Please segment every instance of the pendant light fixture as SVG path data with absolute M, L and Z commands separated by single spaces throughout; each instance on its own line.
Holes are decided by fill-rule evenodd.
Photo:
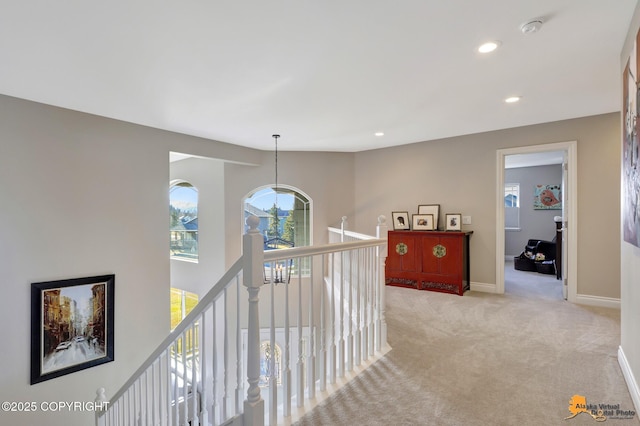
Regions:
M 290 245 L 290 243 L 283 240 L 280 235 L 280 223 L 278 197 L 278 193 L 279 189 L 278 184 L 278 139 L 281 135 L 275 134 L 271 136 L 274 138 L 275 148 L 275 180 L 274 187 L 275 199 L 274 203 L 275 213 L 275 217 L 271 219 L 275 221 L 274 225 L 275 229 L 275 236 L 267 241 L 267 248 L 279 248 L 279 246 L 283 244 Z M 272 279 L 275 284 L 282 283 L 290 283 L 291 273 L 293 263 L 293 259 L 288 259 L 288 260 L 277 262 L 271 266 L 272 270 L 270 280 L 265 275 L 265 283 L 270 282 Z

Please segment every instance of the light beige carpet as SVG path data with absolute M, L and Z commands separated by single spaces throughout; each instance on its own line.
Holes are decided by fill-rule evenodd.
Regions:
M 461 296 L 387 286 L 387 308 L 388 340 L 393 349 L 366 371 L 301 419 L 295 425 L 536 425 L 553 425 L 640 424 L 637 414 L 631 419 L 609 419 L 600 424 L 584 412 L 569 420 L 569 402 L 573 395 L 585 396 L 587 404 L 618 404 L 623 410 L 635 410 L 617 361 L 617 352 L 620 340 L 619 310 L 580 306 L 563 301 L 560 283 L 552 276 L 513 270 L 512 263 L 507 265 L 504 296 L 470 291 Z

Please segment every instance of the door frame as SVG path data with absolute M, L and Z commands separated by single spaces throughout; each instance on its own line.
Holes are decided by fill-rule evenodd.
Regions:
M 505 169 L 505 159 L 507 155 L 536 153 L 551 151 L 566 151 L 568 166 L 566 188 L 562 188 L 567 194 L 567 205 L 563 210 L 563 221 L 565 237 L 567 242 L 567 259 L 562 259 L 566 267 L 567 275 L 562 277 L 563 285 L 567 285 L 567 300 L 576 304 L 577 294 L 577 265 L 578 239 L 576 230 L 578 229 L 577 216 L 578 205 L 577 200 L 577 141 L 561 142 L 512 148 L 498 149 L 496 153 L 497 157 L 496 184 L 496 280 L 495 293 L 504 294 L 505 239 L 504 216 L 505 218 L 504 199 Z

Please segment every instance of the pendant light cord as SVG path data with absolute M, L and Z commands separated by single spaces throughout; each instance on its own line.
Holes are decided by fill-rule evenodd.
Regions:
M 276 134 L 272 135 L 275 140 L 275 196 L 276 218 L 276 238 L 279 238 L 279 217 L 278 194 L 278 139 L 281 135 Z

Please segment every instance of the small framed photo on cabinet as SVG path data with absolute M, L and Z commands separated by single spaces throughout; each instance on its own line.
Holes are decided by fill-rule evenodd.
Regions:
M 439 222 L 440 204 L 426 204 L 424 205 L 418 205 L 418 214 L 429 214 L 433 215 L 434 224 L 432 230 L 437 230 Z
M 393 230 L 410 230 L 410 225 L 409 216 L 408 212 L 392 212 L 393 226 Z
M 434 215 L 430 214 L 414 214 L 412 217 L 413 230 L 434 230 Z
M 446 231 L 459 231 L 461 230 L 461 226 L 462 218 L 461 214 L 455 213 L 448 213 L 445 215 L 446 221 Z

